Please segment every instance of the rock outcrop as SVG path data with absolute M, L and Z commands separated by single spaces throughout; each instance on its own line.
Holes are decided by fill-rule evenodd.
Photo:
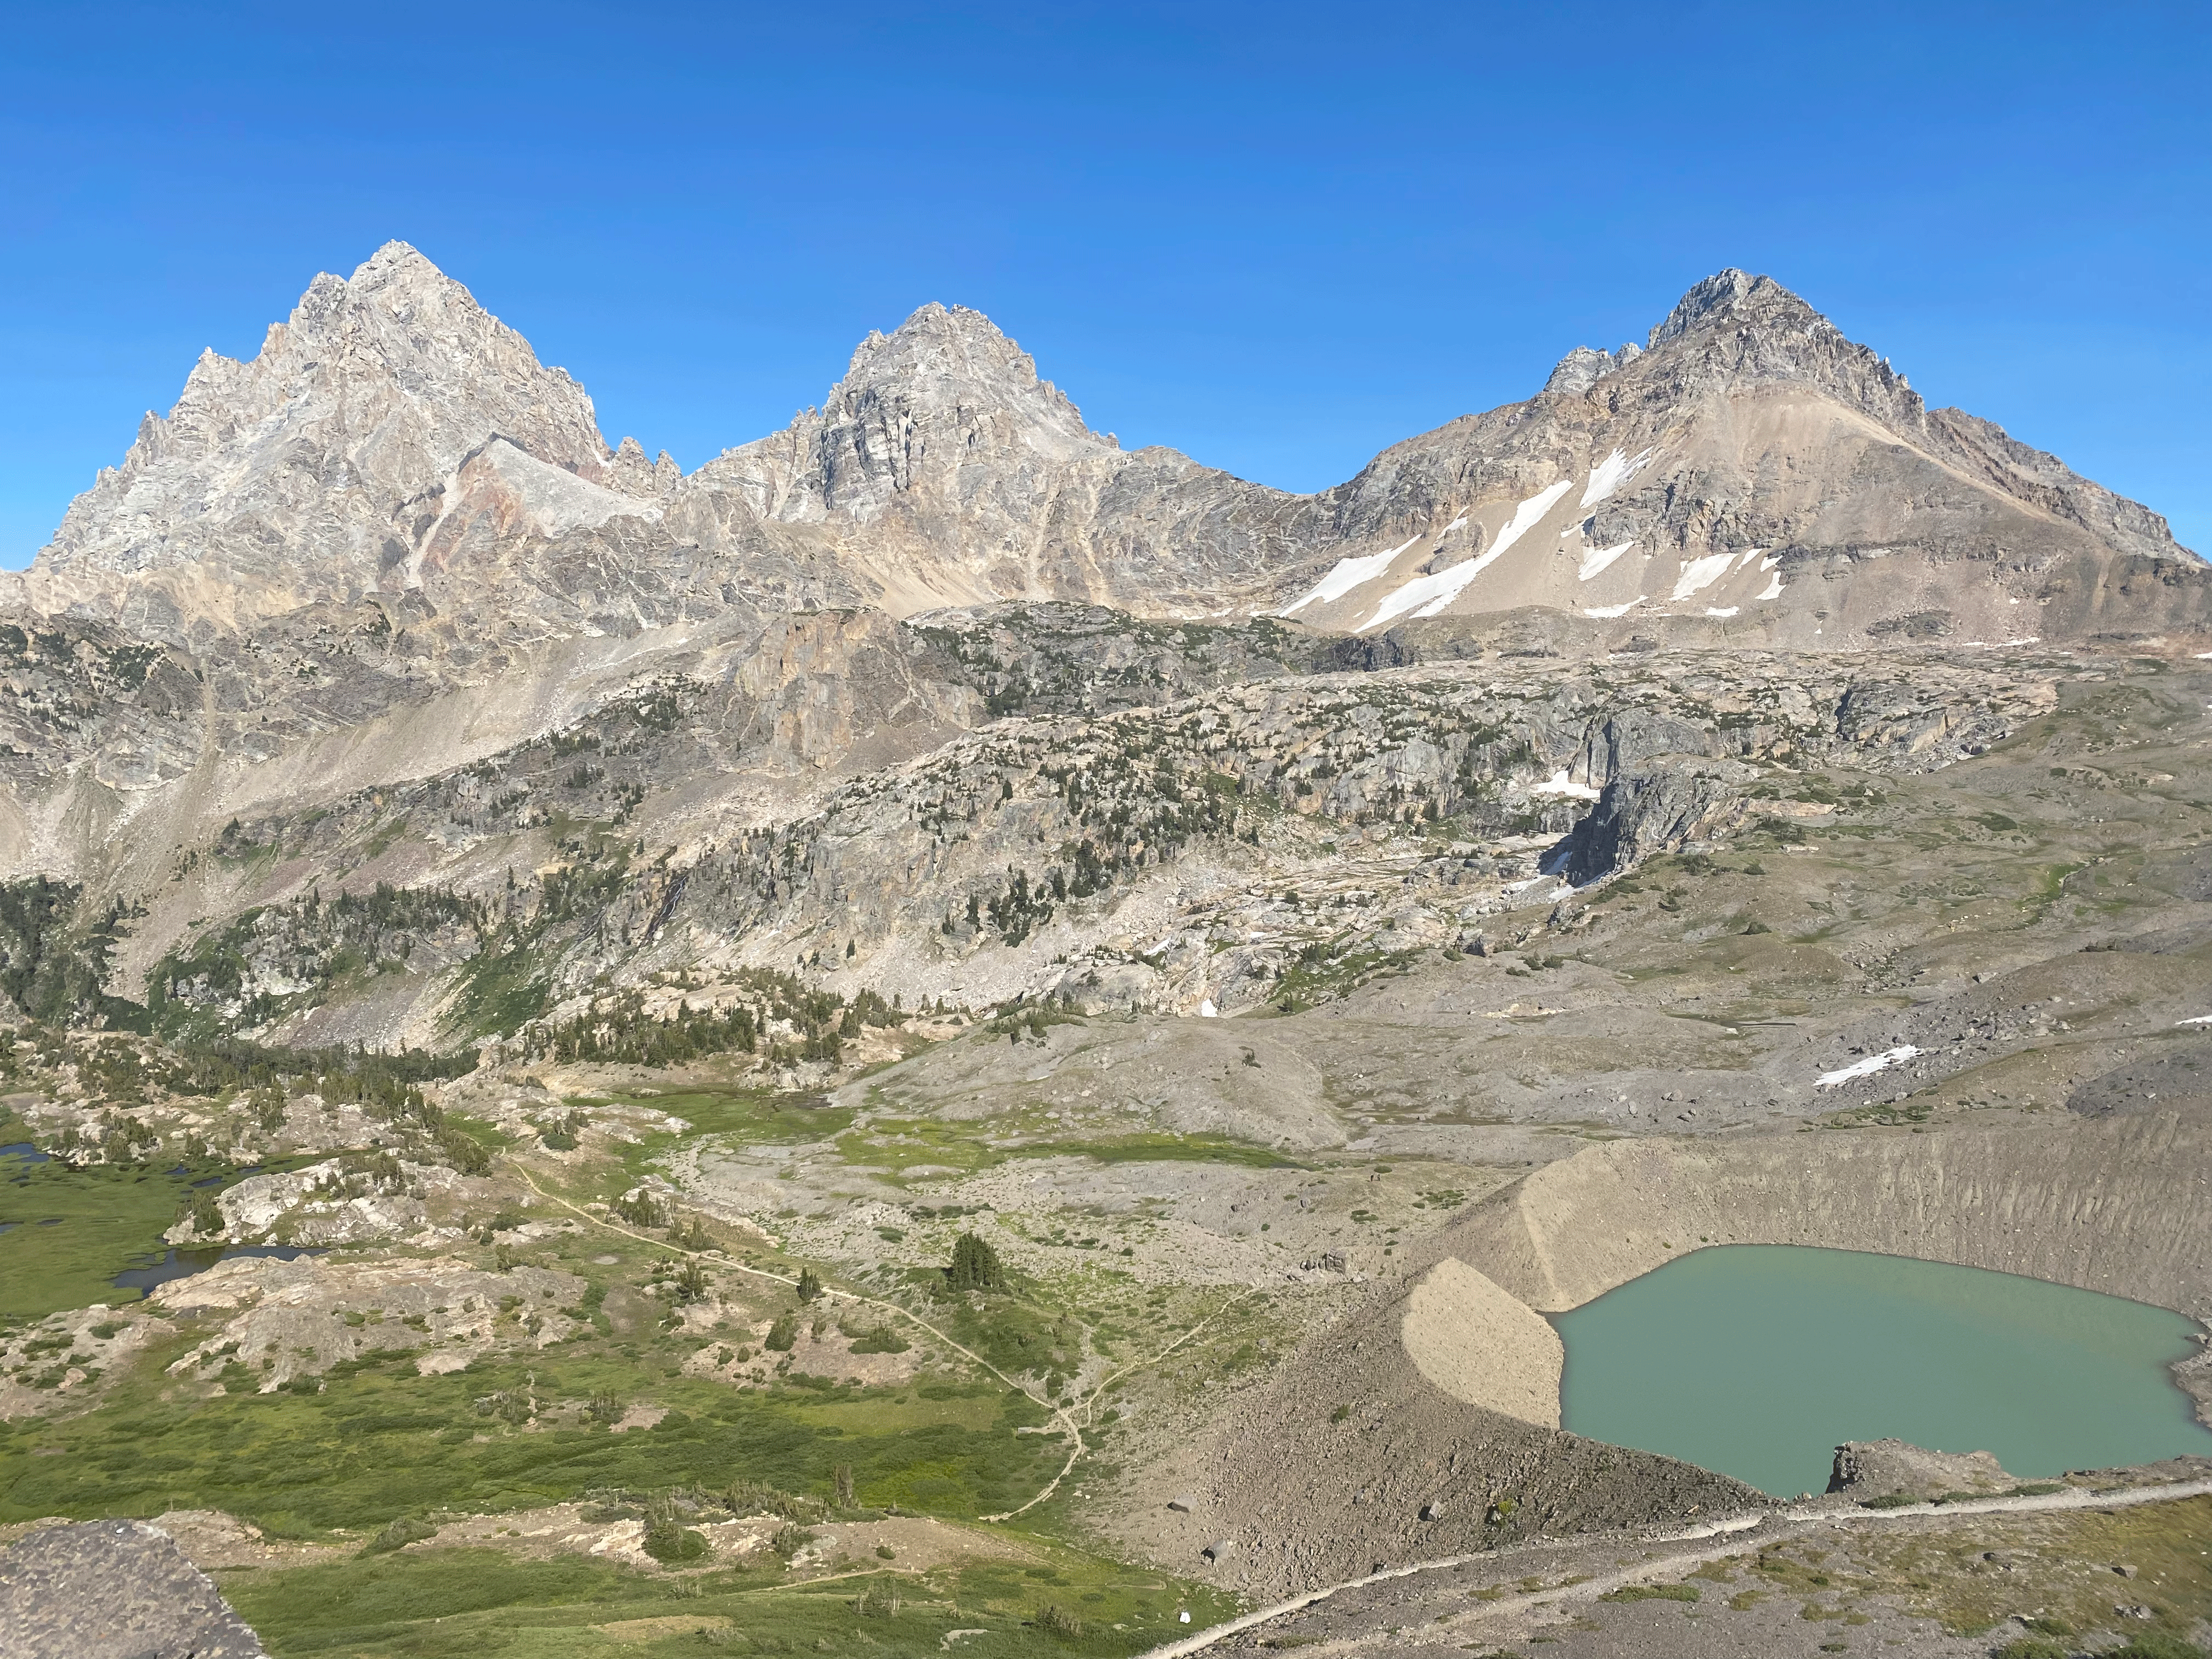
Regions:
M 629 441 L 610 450 L 584 392 L 411 248 L 392 244 L 345 279 L 322 276 L 251 362 L 204 359 L 176 406 L 77 502 L 32 572 L 1 582 L 0 872 L 81 883 L 83 906 L 144 910 L 113 938 L 116 989 L 137 1000 L 150 972 L 199 1012 L 287 1041 L 441 1043 L 489 1032 L 489 1013 L 456 1006 L 462 966 L 509 926 L 538 927 L 532 1008 L 561 1001 L 611 968 L 819 969 L 892 991 L 982 1000 L 1059 991 L 1091 1006 L 1246 1006 L 1282 975 L 1285 950 L 1256 921 L 1220 951 L 1179 921 L 1210 892 L 1310 856 L 1297 824 L 1462 820 L 1468 831 L 1558 840 L 1595 799 L 1565 868 L 1577 883 L 1725 829 L 1745 811 L 1746 764 L 1826 753 L 1924 770 L 2008 735 L 2021 714 L 2000 658 L 1963 656 L 1978 641 L 2104 632 L 2172 652 L 2200 643 L 2209 576 L 2155 520 L 1981 424 L 1927 411 L 1900 375 L 1771 280 L 1727 270 L 1692 289 L 1640 349 L 1575 355 L 1534 398 L 1407 441 L 1331 491 L 1292 496 L 1095 433 L 1024 352 L 976 312 L 933 305 L 864 343 L 821 408 L 684 476 Z M 1546 664 L 1638 660 L 1670 644 L 1724 653 L 1746 690 L 1715 700 L 1680 685 L 1681 657 L 1626 702 Z M 333 876 L 438 895 L 439 917 L 347 937 L 312 897 Z M 1522 877 L 1516 848 L 1444 924 L 1408 915 L 1387 949 L 1454 939 Z M 1954 659 L 1852 678 L 1826 647 L 1876 645 Z M 576 911 L 546 899 L 588 854 L 605 902 Z M 348 1010 L 326 1012 L 324 981 L 356 955 L 375 964 Z M 1747 649 L 1761 640 L 1820 653 L 1802 670 Z
M 35 1531 L 0 1553 L 0 1650 L 13 1659 L 263 1659 L 264 1649 L 252 1631 L 229 1608 L 213 1583 L 163 1534 L 142 1522 L 108 1520 Z
M 1711 836 L 1742 819 L 1747 803 L 1744 789 L 1757 775 L 1752 769 L 1730 762 L 1674 757 L 1639 762 L 1613 775 L 1606 784 L 1593 811 L 1582 820 L 1571 838 L 1562 872 L 1578 886 L 1626 868 L 1659 853 L 1678 849 L 1698 838 Z
M 1958 1454 L 1926 1449 L 1893 1437 L 1868 1442 L 1848 1442 L 1836 1448 L 1831 1477 L 1826 1490 L 1861 1498 L 1933 1498 L 1957 1492 L 1994 1493 L 2009 1490 L 2015 1483 L 1991 1453 L 1982 1451 Z

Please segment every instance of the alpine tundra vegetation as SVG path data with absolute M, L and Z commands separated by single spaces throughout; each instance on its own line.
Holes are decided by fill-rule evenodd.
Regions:
M 0 598 L 0 1632 L 38 1653 L 125 1628 L 149 1652 L 390 1655 L 1131 1653 L 2185 1654 L 2212 1603 L 2212 572 L 2153 514 L 1962 410 L 1927 408 L 1900 372 L 1771 278 L 1729 269 L 1695 285 L 1639 343 L 1571 350 L 1530 398 L 1399 442 L 1335 489 L 1293 495 L 1102 434 L 981 313 L 933 303 L 862 343 L 817 408 L 690 471 L 603 436 L 585 389 L 398 242 L 310 287 L 247 362 L 208 354 Z M 1830 1297 L 1767 1371 L 1717 1363 L 1687 1393 L 1791 1432 L 1832 1478 L 1819 1498 L 1577 1432 L 1579 1310 L 1693 1253 L 1750 1244 L 1941 1264 L 1962 1342 L 2022 1279 L 2148 1305 L 2117 1469 L 2053 1440 L 2005 1465 L 1988 1443 L 1920 1448 L 1875 1364 L 1862 1419 L 1789 1415 L 1790 1370 L 1885 1350 Z M 1655 1336 L 1610 1364 L 1694 1365 Z

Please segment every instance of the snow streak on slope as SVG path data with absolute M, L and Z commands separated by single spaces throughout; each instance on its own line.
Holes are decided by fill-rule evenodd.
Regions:
M 1370 556 L 1340 560 L 1311 591 L 1276 614 L 1286 616 L 1311 604 L 1332 602 L 1345 596 L 1353 588 L 1385 573 L 1392 562 L 1420 538 L 1416 537 L 1388 551 Z
M 1633 541 L 1609 548 L 1585 550 L 1578 574 L 1578 580 L 1587 581 L 1600 574 L 1634 545 Z
M 1737 556 L 1727 552 L 1699 557 L 1683 568 L 1669 599 L 1675 601 L 1686 599 L 1720 580 L 1728 571 Z
M 1637 471 L 1648 463 L 1655 452 L 1650 448 L 1630 459 L 1622 449 L 1616 448 L 1592 471 L 1589 481 L 1579 501 L 1579 507 L 1589 507 L 1608 498 Z
M 1519 504 L 1510 521 L 1501 530 L 1496 541 L 1479 556 L 1439 573 L 1418 579 L 1393 592 L 1357 631 L 1366 631 L 1410 611 L 1423 617 L 1436 616 L 1458 598 L 1477 574 L 1511 547 L 1545 516 L 1572 484 L 1565 479 Z
M 1820 1075 L 1815 1082 L 1815 1088 L 1832 1088 L 1880 1072 L 1917 1057 L 1923 1051 L 1912 1045 L 1901 1045 L 1880 1054 L 1869 1056 L 1853 1064 Z
M 1567 769 L 1562 767 L 1551 778 L 1532 788 L 1530 793 L 1540 796 L 1563 797 L 1595 801 L 1600 798 L 1600 790 L 1573 782 Z

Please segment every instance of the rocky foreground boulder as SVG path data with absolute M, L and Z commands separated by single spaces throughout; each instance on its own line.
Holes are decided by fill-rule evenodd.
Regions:
M 10 1659 L 263 1659 L 264 1650 L 256 1635 L 229 1607 L 211 1580 L 197 1568 L 167 1535 L 143 1523 L 123 1519 L 55 1527 L 29 1534 L 0 1553 L 0 1653 Z

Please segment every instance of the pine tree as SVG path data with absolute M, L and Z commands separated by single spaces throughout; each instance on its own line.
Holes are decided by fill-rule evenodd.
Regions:
M 796 1291 L 801 1304 L 813 1302 L 823 1294 L 823 1287 L 821 1280 L 811 1267 L 803 1267 L 797 1282 Z
M 988 1291 L 1005 1288 L 1005 1271 L 993 1248 L 972 1232 L 964 1233 L 956 1241 L 950 1265 L 945 1271 L 951 1287 L 957 1291 Z

